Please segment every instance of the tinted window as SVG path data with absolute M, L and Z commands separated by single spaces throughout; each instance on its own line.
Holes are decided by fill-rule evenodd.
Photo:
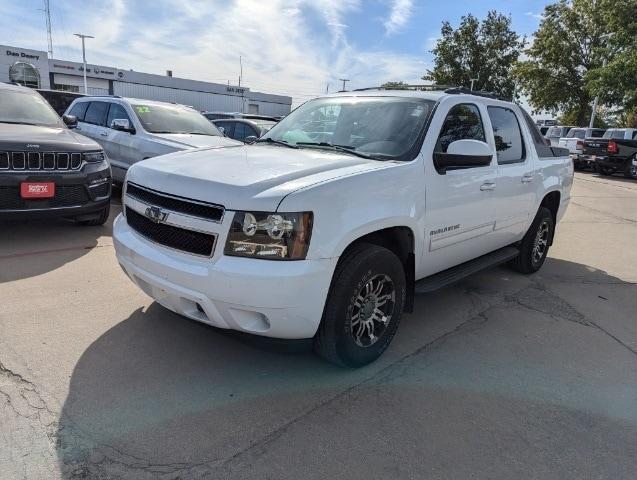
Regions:
M 111 103 L 107 119 L 106 126 L 110 127 L 114 119 L 124 119 L 128 120 L 132 127 L 130 119 L 123 106 L 115 103 Z
M 84 121 L 84 118 L 89 102 L 79 102 L 74 105 L 71 109 L 69 113 L 71 115 L 76 116 L 79 121 Z
M 214 126 L 220 127 L 224 129 L 224 134 L 230 138 L 234 138 L 234 124 L 237 122 L 229 121 L 216 121 Z
M 604 135 L 605 131 L 601 129 L 596 129 L 598 130 L 592 130 L 591 133 L 591 138 L 600 138 Z
M 243 140 L 249 136 L 258 136 L 258 135 L 251 126 L 241 122 L 235 122 L 235 128 L 233 138 L 237 140 Z
M 494 136 L 498 160 L 498 164 L 516 163 L 524 160 L 525 156 L 525 152 L 519 123 L 515 114 L 512 110 L 500 107 L 488 107 L 489 116 L 491 120 Z
M 620 130 L 616 130 L 610 129 L 611 130 L 607 130 L 603 136 L 603 138 L 618 139 L 623 139 L 624 137 L 624 131 Z
M 568 133 L 566 137 L 567 138 L 577 138 L 581 139 L 585 138 L 585 132 L 587 132 L 583 129 L 571 129 Z
M 107 102 L 91 102 L 88 108 L 87 108 L 84 120 L 87 123 L 98 125 L 104 125 L 109 105 Z
M 634 139 L 637 138 L 637 132 L 636 130 L 633 134 L 632 138 Z
M 453 107 L 447 115 L 440 133 L 436 146 L 435 151 L 446 153 L 449 145 L 453 142 L 458 140 L 469 139 L 486 142 L 483 125 L 479 110 L 477 106 L 472 104 L 461 104 Z

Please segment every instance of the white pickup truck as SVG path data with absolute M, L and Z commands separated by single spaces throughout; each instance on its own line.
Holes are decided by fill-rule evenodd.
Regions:
M 566 136 L 559 139 L 558 146 L 568 150 L 573 161 L 575 169 L 581 168 L 584 166 L 589 166 L 586 161 L 579 158 L 583 153 L 585 145 L 585 139 L 602 138 L 605 132 L 605 129 L 597 128 L 571 128 Z
M 117 257 L 125 272 L 141 289 L 165 307 L 184 316 L 221 328 L 286 339 L 314 338 L 315 350 L 328 361 L 347 366 L 360 366 L 376 360 L 390 344 L 404 311 L 412 311 L 414 294 L 433 291 L 481 269 L 507 261 L 517 272 L 532 273 L 541 268 L 554 237 L 555 227 L 568 207 L 574 168 L 566 150 L 547 146 L 530 117 L 517 105 L 488 96 L 471 94 L 467 90 L 425 91 L 375 89 L 327 96 L 304 103 L 255 144 L 179 152 L 137 163 L 128 170 L 123 192 L 123 213 L 116 219 L 113 234 Z

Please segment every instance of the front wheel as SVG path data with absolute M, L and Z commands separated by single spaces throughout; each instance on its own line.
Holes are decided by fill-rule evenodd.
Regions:
M 614 172 L 614 170 L 608 167 L 598 166 L 597 170 L 598 172 L 599 173 L 604 176 L 609 176 L 613 174 Z
M 359 367 L 370 363 L 377 359 L 388 347 L 397 330 L 405 300 L 406 290 L 406 280 L 403 265 L 397 256 L 388 249 L 373 244 L 359 244 L 351 248 L 341 259 L 336 269 L 325 307 L 323 317 L 314 341 L 315 351 L 326 360 L 342 366 Z
M 546 207 L 540 207 L 533 222 L 521 242 L 520 247 L 520 255 L 509 262 L 510 267 L 521 273 L 528 274 L 537 272 L 542 266 L 547 256 L 550 244 L 553 237 L 555 225 L 552 213 Z

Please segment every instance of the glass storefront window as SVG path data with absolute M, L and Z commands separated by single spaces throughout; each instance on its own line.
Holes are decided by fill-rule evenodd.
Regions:
M 9 69 L 9 77 L 11 82 L 33 88 L 40 88 L 40 74 L 36 67 L 26 62 L 15 62 Z

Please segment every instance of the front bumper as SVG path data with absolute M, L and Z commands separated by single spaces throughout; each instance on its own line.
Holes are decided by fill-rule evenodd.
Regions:
M 118 261 L 130 279 L 147 294 L 168 309 L 186 317 L 221 328 L 235 330 L 274 338 L 297 339 L 313 337 L 320 322 L 337 258 L 299 261 L 274 261 L 224 256 L 223 250 L 227 234 L 221 232 L 214 255 L 209 259 L 176 251 L 153 243 L 141 236 L 130 227 L 122 214 L 114 221 L 113 238 Z M 232 215 L 227 215 L 220 229 L 228 230 Z
M 55 217 L 70 217 L 87 215 L 101 210 L 110 201 L 111 191 L 111 173 L 109 164 L 105 161 L 100 163 L 86 164 L 80 171 L 51 172 L 41 171 L 0 171 L 0 219 Z M 50 199 L 22 199 L 20 195 L 20 186 L 22 182 L 54 182 L 56 191 L 54 197 Z

